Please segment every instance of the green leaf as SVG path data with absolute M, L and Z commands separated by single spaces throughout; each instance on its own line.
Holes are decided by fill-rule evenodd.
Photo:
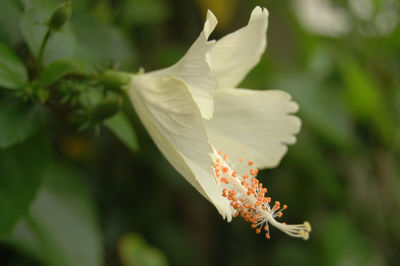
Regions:
M 30 204 L 40 186 L 41 178 L 43 174 L 46 162 L 46 158 L 48 158 L 48 146 L 41 138 L 35 137 L 21 144 L 19 144 L 7 149 L 0 149 L 0 237 L 10 232 L 17 220 L 29 210 Z
M 35 133 L 38 129 L 40 125 L 41 118 L 40 113 L 40 107 L 36 105 L 18 103 L 12 102 L 6 103 L 5 104 L 3 100 L 0 104 L 0 148 L 6 148 L 10 146 L 23 141 Z
M 59 60 L 52 63 L 44 69 L 40 78 L 40 84 L 43 86 L 48 86 L 54 83 L 66 75 L 71 74 L 81 74 L 86 75 L 87 73 L 83 66 L 76 60 L 69 59 L 65 59 L 63 60 Z
M 13 51 L 6 46 L 0 42 L 0 86 L 7 88 L 12 89 L 18 88 L 23 86 L 28 82 L 28 77 L 26 69 L 24 65 L 19 58 L 15 55 Z
M 153 247 L 148 245 L 142 237 L 134 233 L 130 233 L 122 237 L 119 242 L 118 249 L 121 260 L 124 266 L 138 266 L 136 265 L 145 266 L 151 266 L 155 265 L 160 266 L 164 266 L 168 265 L 166 257 L 161 251 Z
M 45 171 L 42 185 L 27 217 L 19 222 L 16 226 L 11 237 L 5 240 L 39 259 L 44 265 L 63 266 L 93 266 L 102 265 L 101 236 L 94 211 L 94 203 L 86 186 L 77 172 L 70 168 L 62 165 L 53 165 Z
M 22 16 L 21 23 L 21 28 L 22 34 L 32 54 L 37 57 L 40 49 L 40 47 L 47 30 L 45 23 L 50 17 L 52 12 L 56 6 L 56 2 L 39 0 L 39 2 L 27 0 L 25 6 L 25 10 Z M 74 35 L 66 24 L 62 31 L 56 33 L 50 38 L 47 46 L 44 52 L 44 62 L 46 65 L 56 60 L 64 58 L 71 58 L 75 56 L 76 40 Z
M 131 123 L 128 118 L 124 113 L 121 112 L 109 119 L 104 122 L 104 125 L 116 135 L 123 143 L 129 147 L 132 151 L 137 152 L 139 148 L 135 132 Z

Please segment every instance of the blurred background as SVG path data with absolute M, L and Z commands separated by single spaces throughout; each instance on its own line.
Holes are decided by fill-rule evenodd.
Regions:
M 74 0 L 72 17 L 64 29 L 51 38 L 44 56 L 44 66 L 61 59 L 78 59 L 88 70 L 114 68 L 136 73 L 141 66 L 147 71 L 166 67 L 179 60 L 200 33 L 207 9 L 211 9 L 220 21 L 212 37 L 216 39 L 247 24 L 252 9 L 257 5 L 267 7 L 270 13 L 267 50 L 258 66 L 249 74 L 240 87 L 258 90 L 277 89 L 288 91 L 300 106 L 298 115 L 304 122 L 297 141 L 277 168 L 261 171 L 259 177 L 273 198 L 289 205 L 282 219 L 290 224 L 310 220 L 313 230 L 308 241 L 291 238 L 275 229 L 271 231 L 271 241 L 255 234 L 248 224 L 238 217 L 229 224 L 221 218 L 213 205 L 208 202 L 173 169 L 157 149 L 126 100 L 122 106 L 125 116 L 119 116 L 122 130 L 118 131 L 106 122 L 79 131 L 65 106 L 55 101 L 31 104 L 11 103 L 19 108 L 8 108 L 10 94 L 17 95 L 16 90 L 0 88 L 0 265 L 96 266 L 101 265 L 145 266 L 150 265 L 335 265 L 399 265 L 400 253 L 400 2 L 396 0 L 264 0 Z M 13 51 L 28 69 L 23 88 L 28 91 L 35 70 L 32 66 L 45 31 L 43 24 L 62 0 L 0 0 L 0 51 L 4 60 L 5 47 Z M 72 75 L 56 83 L 67 94 L 86 90 L 91 84 Z

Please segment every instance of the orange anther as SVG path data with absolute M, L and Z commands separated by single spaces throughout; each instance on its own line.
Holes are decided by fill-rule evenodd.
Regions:
M 224 160 L 228 160 L 228 157 L 225 153 L 223 156 Z
M 270 230 L 269 229 L 268 225 L 265 225 L 264 230 L 266 231 Z
M 270 239 L 270 235 L 267 233 L 266 232 L 265 237 L 268 239 Z
M 258 227 L 256 230 L 257 235 L 258 234 L 262 233 L 261 232 L 261 231 Z
M 233 177 L 236 177 L 237 173 L 235 170 L 232 174 Z
M 288 207 L 285 203 L 282 208 L 284 210 L 288 208 L 286 207 Z
M 227 167 L 223 167 L 222 169 L 223 173 L 227 173 L 228 172 L 228 168 Z
M 257 225 L 256 224 L 252 224 L 251 226 L 253 229 L 257 228 Z
M 282 217 L 283 215 L 282 211 L 281 213 L 280 211 L 278 214 L 278 217 Z
M 238 159 L 240 163 L 241 162 L 244 160 L 241 158 Z
M 249 162 L 248 160 L 248 165 L 250 166 L 254 164 L 254 162 L 250 160 Z
M 237 217 L 239 215 L 239 211 L 237 211 L 234 215 L 234 217 Z
M 249 176 L 245 174 L 244 176 L 243 174 L 243 179 L 247 179 L 248 177 Z
M 221 182 L 226 183 L 224 184 L 229 184 L 229 183 L 228 179 L 227 179 L 223 177 L 222 179 L 221 177 Z
M 222 151 L 218 151 L 218 155 L 221 155 L 222 153 Z

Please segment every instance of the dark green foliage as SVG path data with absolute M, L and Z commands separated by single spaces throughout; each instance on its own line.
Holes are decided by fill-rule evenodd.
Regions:
M 50 157 L 48 153 L 48 144 L 41 136 L 31 137 L 31 138 L 20 144 L 18 144 L 6 149 L 0 149 L 0 167 L 1 171 L 0 180 L 0 237 L 10 232 L 14 225 L 29 209 L 38 189 L 39 189 L 44 171 Z
M 36 132 L 40 126 L 40 106 L 33 104 L 27 104 L 19 103 L 13 100 L 7 99 L 2 99 L 0 102 L 0 148 L 6 148 L 13 145 L 24 141 Z
M 0 43 L 0 87 L 6 87 L 4 88 L 14 89 L 19 88 L 25 85 L 28 79 L 27 74 L 25 67 L 21 61 L 14 53 L 11 49 L 4 45 L 5 44 Z

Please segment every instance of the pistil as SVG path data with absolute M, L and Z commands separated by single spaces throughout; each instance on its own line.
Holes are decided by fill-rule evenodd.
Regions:
M 214 169 L 217 182 L 221 188 L 222 196 L 227 198 L 230 202 L 230 206 L 236 210 L 235 217 L 239 215 L 246 221 L 250 222 L 258 235 L 264 230 L 266 239 L 270 239 L 269 224 L 270 224 L 287 234 L 293 237 L 302 238 L 307 240 L 311 231 L 311 227 L 309 223 L 305 222 L 301 224 L 288 225 L 285 223 L 278 222 L 275 218 L 279 218 L 283 216 L 283 211 L 288 208 L 285 203 L 281 208 L 281 203 L 277 200 L 271 208 L 271 198 L 266 196 L 267 190 L 263 185 L 256 177 L 258 173 L 258 169 L 254 167 L 254 161 L 249 161 L 245 162 L 240 157 L 237 162 L 231 162 L 226 154 L 214 151 L 213 157 L 214 163 Z

